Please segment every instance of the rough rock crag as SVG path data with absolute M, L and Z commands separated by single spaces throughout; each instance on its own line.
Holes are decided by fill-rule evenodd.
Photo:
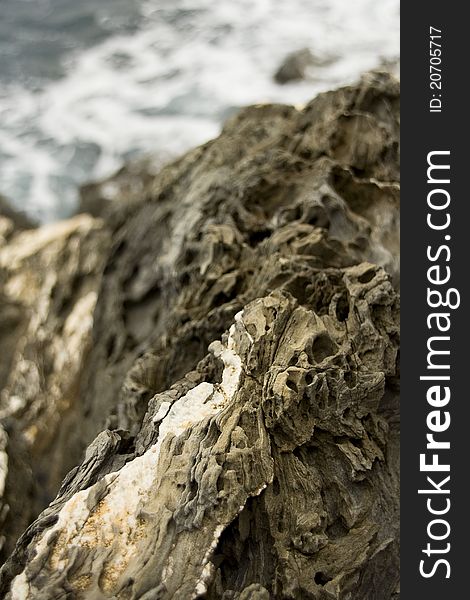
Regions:
M 22 534 L 0 573 L 0 595 L 12 600 L 60 598 L 179 599 L 239 599 L 387 600 L 398 597 L 398 447 L 399 421 L 397 360 L 399 341 L 398 267 L 399 171 L 399 85 L 392 77 L 380 72 L 366 76 L 360 84 L 318 96 L 302 110 L 276 105 L 251 107 L 229 120 L 219 138 L 189 153 L 154 176 L 143 174 L 139 194 L 125 193 L 108 203 L 99 220 L 84 215 L 57 226 L 41 244 L 43 229 L 15 234 L 0 250 L 2 296 L 18 318 L 8 331 L 14 341 L 1 399 L 5 430 L 0 439 L 1 472 L 15 469 L 28 475 L 25 485 L 42 509 L 57 491 L 59 481 L 74 464 L 51 503 Z M 9 526 L 10 515 L 19 514 L 7 475 L 3 480 L 5 538 L 9 549 L 20 531 Z M 86 187 L 95 204 L 104 183 Z M 36 515 L 22 515 L 27 523 Z

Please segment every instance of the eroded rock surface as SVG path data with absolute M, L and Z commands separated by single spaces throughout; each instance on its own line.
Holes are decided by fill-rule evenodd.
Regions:
M 55 495 L 62 478 L 81 458 L 82 435 L 80 429 L 81 412 L 78 398 L 81 373 L 90 348 L 94 309 L 110 237 L 100 222 L 84 215 L 70 220 L 28 231 L 17 232 L 7 245 L 0 249 L 0 348 L 1 352 L 0 387 L 0 416 L 5 427 L 6 447 L 11 447 L 12 439 L 17 439 L 36 484 L 36 493 L 26 504 L 29 515 L 19 533 Z M 12 467 L 21 457 L 8 450 L 4 466 L 15 489 L 24 473 Z M 6 503 L 13 512 L 6 520 L 12 522 L 16 504 L 23 501 L 20 494 L 10 494 L 8 484 L 5 493 L 14 499 Z
M 356 86 L 321 95 L 301 110 L 283 106 L 252 106 L 230 120 L 219 138 L 191 152 L 154 175 L 145 174 L 140 195 L 125 191 L 104 209 L 105 223 L 83 216 L 75 218 L 89 225 L 80 246 L 78 271 L 87 273 L 82 295 L 73 291 L 72 331 L 60 320 L 51 287 L 39 284 L 43 299 L 42 321 L 66 349 L 50 364 L 46 387 L 34 386 L 19 367 L 23 360 L 40 365 L 53 343 L 48 337 L 40 350 L 22 330 L 1 402 L 27 443 L 48 439 L 46 431 L 39 433 L 43 414 L 54 423 L 55 441 L 42 446 L 45 458 L 64 448 L 62 426 L 73 458 L 94 438 L 82 462 L 68 474 L 56 498 L 24 533 L 1 571 L 0 592 L 8 598 L 243 599 L 387 600 L 396 597 L 398 578 L 398 299 L 395 289 L 399 264 L 398 83 L 386 74 L 372 74 Z M 20 312 L 28 309 L 28 290 L 3 284 Z M 60 261 L 50 267 L 48 278 L 62 276 L 56 295 L 67 289 L 67 270 Z M 3 251 L 15 254 L 20 246 L 17 236 Z M 72 367 L 64 368 L 63 356 L 77 357 Z

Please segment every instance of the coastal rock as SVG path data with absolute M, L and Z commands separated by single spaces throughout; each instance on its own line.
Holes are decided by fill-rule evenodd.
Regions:
M 302 80 L 308 78 L 309 71 L 316 67 L 321 67 L 330 64 L 335 59 L 331 58 L 322 58 L 315 56 L 309 48 L 304 48 L 288 54 L 274 75 L 274 80 L 280 84 L 284 84 Z
M 0 418 L 24 450 L 25 459 L 37 485 L 35 500 L 30 507 L 33 518 L 53 498 L 63 477 L 81 458 L 81 454 L 73 451 L 77 446 L 75 440 L 80 438 L 79 380 L 90 347 L 94 311 L 102 270 L 105 263 L 109 238 L 101 223 L 85 215 L 74 219 L 28 231 L 17 233 L 7 245 L 0 249 L 0 272 L 1 276 L 0 297 L 0 348 L 2 355 L 0 374 Z M 11 472 L 10 459 L 18 461 L 9 449 L 5 451 L 8 458 L 6 470 Z
M 16 541 L 30 523 L 36 517 L 38 508 L 35 502 L 36 489 L 30 464 L 28 448 L 15 423 L 11 422 L 0 424 L 0 559 L 3 564 L 14 548 Z
M 65 447 L 77 466 L 65 478 L 56 497 L 23 534 L 0 573 L 0 596 L 20 600 L 52 597 L 142 599 L 247 599 L 392 600 L 398 587 L 398 382 L 399 306 L 397 297 L 399 197 L 398 136 L 399 83 L 386 73 L 367 75 L 358 85 L 320 95 L 301 110 L 281 105 L 251 106 L 228 120 L 219 138 L 192 151 L 154 175 L 143 170 L 139 194 L 116 196 L 106 209 L 104 222 L 82 215 L 61 227 L 81 227 L 79 270 L 86 282 L 83 295 L 71 286 L 75 271 L 59 260 L 49 266 L 47 278 L 61 277 L 57 292 L 40 284 L 43 318 L 54 336 L 45 338 L 40 349 L 28 329 L 12 363 L 2 400 L 3 410 L 19 424 L 21 434 L 45 460 Z M 51 361 L 45 388 L 17 367 L 26 360 L 40 365 L 59 339 L 68 359 Z M 11 260 L 24 244 L 17 235 L 6 247 L 2 265 L 17 264 L 16 277 L 45 278 L 44 265 L 32 268 Z M 76 327 L 69 331 L 53 297 L 72 287 Z M 23 297 L 37 297 L 18 282 L 13 295 L 10 273 L 4 288 L 20 313 L 30 307 Z M 41 426 L 43 415 L 53 423 L 54 441 Z
M 87 183 L 81 187 L 79 205 L 77 213 L 88 213 L 95 217 L 105 217 L 115 202 L 131 204 L 146 196 L 148 192 L 147 187 L 154 179 L 162 165 L 162 160 L 150 156 L 127 163 L 113 175 L 100 181 Z
M 0 247 L 8 241 L 15 232 L 30 229 L 37 227 L 37 223 L 22 212 L 13 209 L 7 200 L 0 194 Z
M 301 111 L 280 104 L 247 108 L 227 122 L 220 137 L 163 168 L 147 186 L 148 192 L 139 201 L 116 203 L 116 211 L 107 218 L 113 230 L 113 248 L 106 266 L 95 318 L 95 338 L 83 388 L 88 420 L 82 424 L 90 441 L 104 426 L 134 430 L 140 426 L 148 401 L 156 391 L 163 391 L 196 366 L 206 353 L 208 345 L 228 328 L 234 315 L 249 301 L 283 287 L 308 302 L 318 294 L 308 269 L 349 266 L 366 261 L 385 267 L 395 282 L 398 276 L 399 245 L 398 120 L 399 84 L 385 74 L 366 79 L 362 84 L 319 96 Z

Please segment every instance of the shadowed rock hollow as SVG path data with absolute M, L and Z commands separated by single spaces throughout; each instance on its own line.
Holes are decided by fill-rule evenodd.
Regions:
M 375 72 L 356 85 L 318 96 L 302 110 L 280 105 L 250 106 L 227 122 L 220 137 L 192 151 L 154 175 L 143 170 L 139 185 L 130 185 L 123 170 L 117 178 L 86 187 L 86 202 L 100 218 L 86 215 L 35 230 L 13 232 L 0 247 L 2 330 L 1 410 L 3 427 L 0 438 L 2 513 L 5 563 L 0 576 L 0 595 L 10 599 L 75 598 L 253 600 L 284 599 L 347 600 L 386 600 L 398 598 L 399 407 L 397 362 L 399 338 L 397 282 L 399 273 L 399 85 L 391 76 Z M 18 490 L 31 496 L 30 503 L 18 498 Z M 16 538 L 52 499 L 15 544 Z

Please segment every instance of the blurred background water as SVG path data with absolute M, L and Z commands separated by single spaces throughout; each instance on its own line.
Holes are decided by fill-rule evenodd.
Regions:
M 222 121 L 240 106 L 262 102 L 304 103 L 318 92 L 356 80 L 363 71 L 377 67 L 381 61 L 399 57 L 399 0 L 209 0 L 0 0 L 0 191 L 17 207 L 45 222 L 70 215 L 76 206 L 79 184 L 108 175 L 125 161 L 147 152 L 164 161 L 218 134 Z M 272 75 L 288 53 L 307 47 L 320 59 L 308 81 L 278 85 Z

